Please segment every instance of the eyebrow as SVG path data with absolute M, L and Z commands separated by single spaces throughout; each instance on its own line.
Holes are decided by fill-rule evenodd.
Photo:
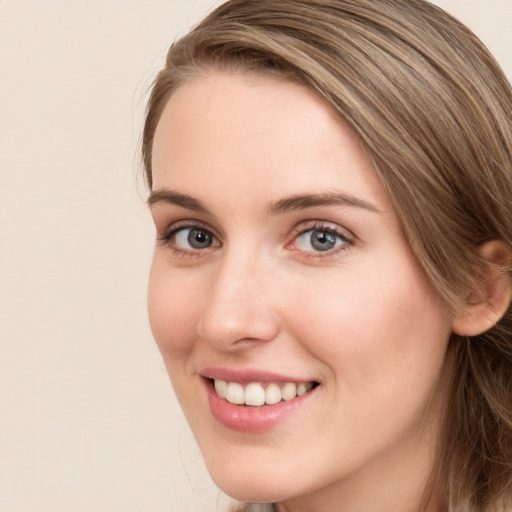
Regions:
M 380 211 L 372 204 L 368 202 L 349 194 L 341 193 L 324 193 L 320 194 L 304 194 L 291 196 L 277 201 L 268 206 L 267 211 L 270 215 L 277 215 L 299 210 L 322 206 L 344 206 L 360 208 L 376 213 Z
M 284 198 L 272 203 L 267 206 L 266 211 L 268 215 L 273 216 L 315 207 L 328 206 L 345 206 L 359 208 L 377 213 L 380 211 L 374 205 L 364 200 L 349 194 L 341 193 L 324 193 L 320 194 L 299 194 Z M 198 200 L 189 195 L 180 193 L 169 189 L 161 189 L 151 192 L 147 201 L 148 207 L 161 202 L 182 207 L 200 213 L 212 215 L 209 209 Z
M 167 189 L 159 189 L 150 193 L 147 203 L 149 207 L 157 203 L 165 203 L 182 207 L 197 212 L 211 215 L 211 213 L 201 202 L 189 195 L 180 193 Z

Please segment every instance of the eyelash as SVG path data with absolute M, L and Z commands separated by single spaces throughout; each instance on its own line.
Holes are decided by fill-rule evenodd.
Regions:
M 200 257 L 204 251 L 200 249 L 184 249 L 178 246 L 175 241 L 177 235 L 180 231 L 188 229 L 195 229 L 210 234 L 216 241 L 218 238 L 212 231 L 212 230 L 202 223 L 195 221 L 182 221 L 180 222 L 174 223 L 166 227 L 162 236 L 157 239 L 157 242 L 164 245 L 168 245 L 174 255 L 185 257 Z
M 291 250 L 301 252 L 301 257 L 309 259 L 320 259 L 332 257 L 341 252 L 346 250 L 355 243 L 354 237 L 345 230 L 323 221 L 311 221 L 308 223 L 298 225 L 293 231 L 293 237 L 290 243 L 285 246 Z M 294 248 L 292 246 L 300 237 L 308 232 L 314 232 L 316 231 L 330 234 L 341 240 L 341 244 L 331 249 L 324 251 L 306 251 Z
M 293 251 L 300 252 L 302 258 L 311 258 L 320 259 L 334 256 L 340 252 L 344 251 L 355 243 L 354 237 L 345 230 L 335 227 L 331 224 L 323 221 L 311 221 L 300 224 L 292 230 L 292 240 L 286 244 L 285 248 Z M 208 226 L 196 221 L 181 221 L 170 225 L 164 231 L 163 235 L 157 239 L 157 242 L 164 245 L 168 245 L 174 255 L 181 257 L 201 257 L 207 249 L 214 248 L 222 245 L 217 235 Z M 294 248 L 293 244 L 297 242 L 298 238 L 310 231 L 312 232 L 317 231 L 330 234 L 341 240 L 341 244 L 331 249 L 324 251 L 307 251 Z M 183 249 L 176 244 L 176 237 L 179 231 L 194 229 L 205 232 L 218 242 L 218 245 L 206 247 L 205 249 Z

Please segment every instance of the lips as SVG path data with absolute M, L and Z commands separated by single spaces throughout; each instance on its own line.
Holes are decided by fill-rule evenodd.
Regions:
M 213 416 L 218 422 L 231 429 L 246 432 L 260 432 L 276 427 L 282 422 L 293 412 L 301 408 L 319 385 L 314 381 L 295 379 L 289 377 L 255 371 L 240 371 L 224 369 L 211 369 L 200 372 L 207 387 L 209 405 Z

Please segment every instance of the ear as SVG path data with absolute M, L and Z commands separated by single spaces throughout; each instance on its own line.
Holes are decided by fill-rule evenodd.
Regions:
M 454 333 L 463 336 L 476 336 L 490 329 L 501 319 L 506 312 L 511 302 L 512 296 L 512 284 L 508 270 L 512 257 L 512 252 L 500 241 L 494 240 L 485 243 L 479 247 L 478 252 L 482 259 L 488 264 L 486 269 L 480 275 L 476 289 L 471 289 L 466 297 L 465 305 L 455 314 L 452 327 Z

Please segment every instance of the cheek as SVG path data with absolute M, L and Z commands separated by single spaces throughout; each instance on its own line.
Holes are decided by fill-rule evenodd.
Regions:
M 444 304 L 425 282 L 415 265 L 406 261 L 397 267 L 395 258 L 393 265 L 374 265 L 371 274 L 353 268 L 338 279 L 322 280 L 321 287 L 312 282 L 307 295 L 298 293 L 293 296 L 302 298 L 294 301 L 294 335 L 308 345 L 308 349 L 333 369 L 337 376 L 343 375 L 343 381 L 356 378 L 359 390 L 370 389 L 378 382 L 387 386 L 400 386 L 404 376 L 425 373 L 432 377 L 442 364 L 451 330 L 451 319 Z
M 420 275 L 402 267 L 400 277 L 394 279 L 382 278 L 384 271 L 364 276 L 355 272 L 336 282 L 332 281 L 320 287 L 311 287 L 311 293 L 299 303 L 295 302 L 295 323 L 294 338 L 299 339 L 313 357 L 322 362 L 326 371 L 326 393 L 330 398 L 331 437 L 348 439 L 348 443 L 341 448 L 344 460 L 359 460 L 360 453 L 379 449 L 414 431 L 428 411 L 433 421 L 437 418 L 438 410 L 429 406 L 442 390 L 438 385 L 444 373 L 446 349 L 450 333 L 450 322 L 443 303 L 423 282 Z
M 196 337 L 196 327 L 199 315 L 198 286 L 201 285 L 190 281 L 186 274 L 175 269 L 170 269 L 156 254 L 151 269 L 148 288 L 148 307 L 149 319 L 153 335 L 164 357 L 168 354 L 174 356 L 190 351 Z

